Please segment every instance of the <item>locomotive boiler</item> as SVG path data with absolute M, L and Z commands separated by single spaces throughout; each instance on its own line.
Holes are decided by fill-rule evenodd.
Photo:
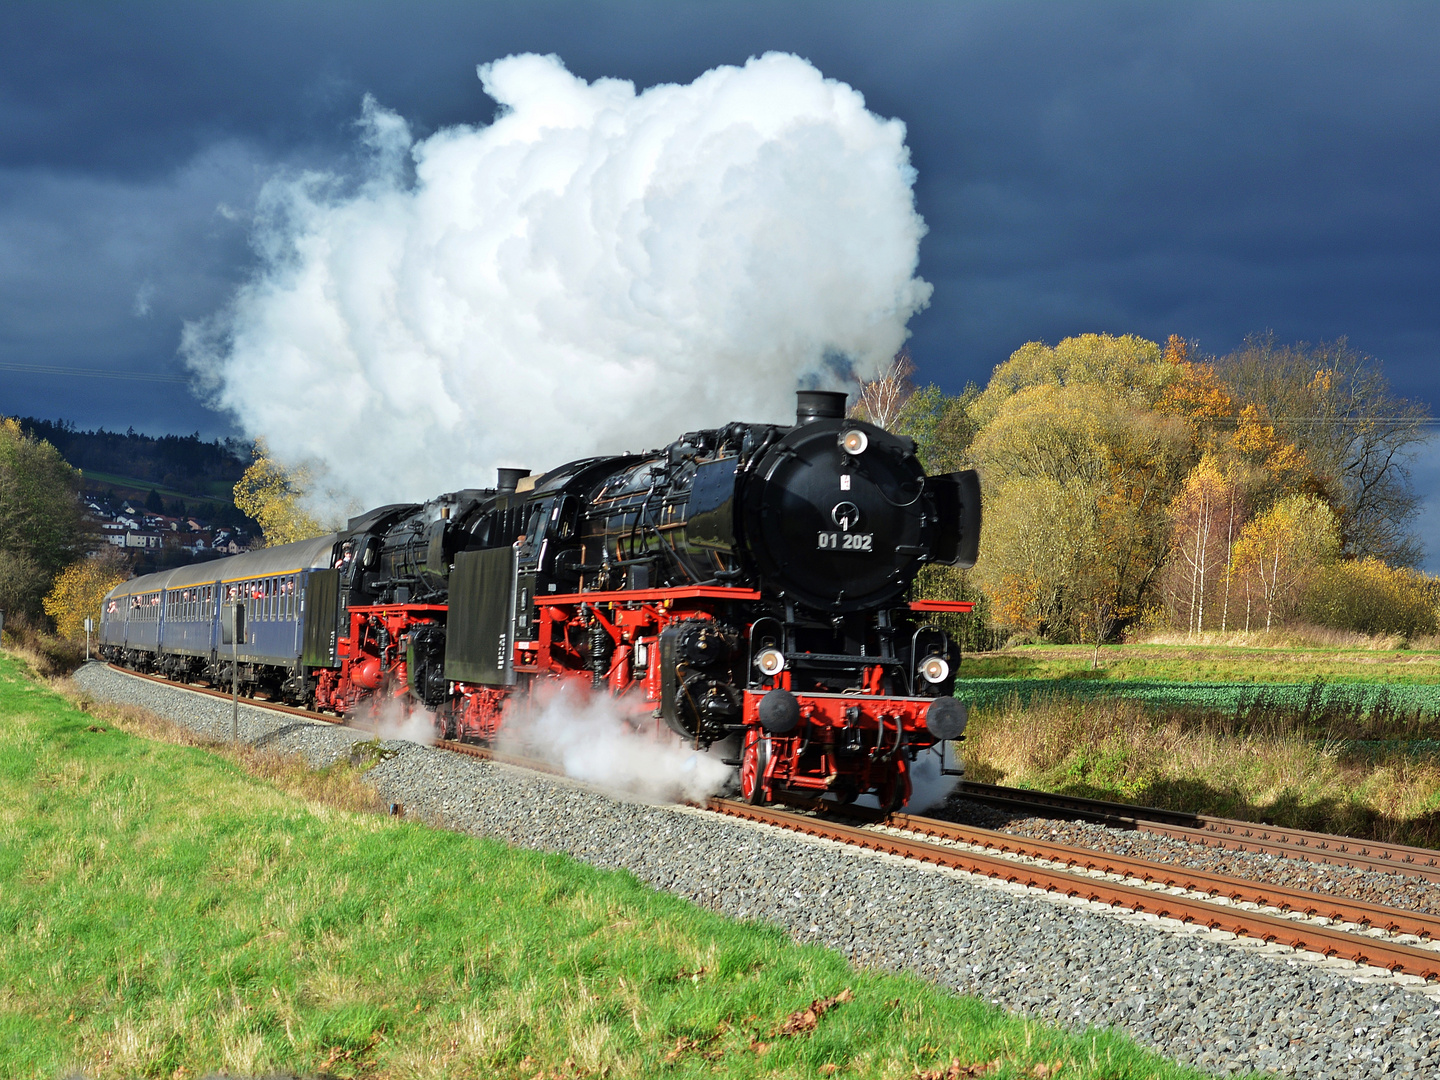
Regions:
M 384 506 L 352 520 L 339 534 L 288 546 L 304 565 L 257 589 L 294 588 L 292 648 L 242 656 L 229 678 L 319 708 L 354 714 L 391 699 L 432 713 L 438 733 L 451 738 L 493 740 L 513 707 L 545 685 L 570 684 L 616 697 L 639 724 L 660 725 L 694 745 L 730 747 L 743 797 L 755 801 L 827 796 L 845 802 L 867 792 L 892 808 L 909 798 L 909 766 L 919 752 L 962 737 L 967 713 L 953 695 L 959 650 L 926 614 L 969 609 L 969 604 L 905 600 L 916 574 L 926 563 L 974 564 L 981 521 L 980 489 L 974 471 L 926 476 L 911 440 L 845 416 L 844 394 L 804 391 L 792 426 L 739 423 L 689 433 L 659 451 L 575 461 L 539 476 L 503 469 L 495 488 L 454 491 L 423 504 Z M 176 572 L 196 582 L 137 580 L 118 586 L 106 614 L 134 610 L 133 598 L 164 594 L 168 586 L 254 600 L 255 581 L 227 578 L 260 552 Z M 221 652 L 176 662 L 162 625 L 130 649 L 120 625 L 102 625 L 102 642 L 114 655 L 167 672 L 202 670 L 224 682 L 228 660 Z M 286 562 L 285 547 L 262 554 Z

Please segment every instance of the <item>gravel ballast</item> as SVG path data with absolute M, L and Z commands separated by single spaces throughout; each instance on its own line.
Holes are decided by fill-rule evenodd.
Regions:
M 1405 910 L 1431 913 L 1440 912 L 1440 885 L 1415 876 L 1327 864 L 1263 853 L 1223 848 L 1099 823 L 1023 814 L 956 797 L 942 809 L 929 811 L 929 816 L 960 823 L 1045 840 L 1265 882 L 1269 884 L 1339 896 Z
M 681 807 L 628 801 L 571 782 L 410 743 L 387 743 L 398 751 L 366 773 L 386 800 L 404 805 L 407 813 L 465 832 L 574 856 L 599 867 L 629 870 L 641 880 L 733 917 L 762 919 L 785 927 L 796 940 L 834 947 L 860 964 L 907 971 L 1026 1015 L 1071 1027 L 1114 1026 L 1168 1057 L 1219 1074 L 1256 1070 L 1300 1077 L 1341 1078 L 1440 1074 L 1440 998 L 1380 971 L 1072 900 Z M 140 706 L 214 738 L 230 737 L 230 702 L 140 679 L 91 663 L 74 676 L 81 689 L 98 699 Z M 371 735 L 241 704 L 240 737 L 321 765 L 347 755 L 352 744 Z

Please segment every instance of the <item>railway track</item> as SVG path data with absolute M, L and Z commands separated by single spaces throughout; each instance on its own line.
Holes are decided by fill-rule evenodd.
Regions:
M 729 799 L 712 799 L 706 808 L 722 814 L 916 860 L 1179 921 L 1432 980 L 1440 979 L 1440 948 L 1375 936 L 1376 932 L 1440 942 L 1440 917 L 1200 870 L 913 815 L 897 814 L 849 823 L 823 815 L 753 805 Z M 1047 795 L 966 783 L 962 793 L 993 804 L 1016 808 L 1057 810 L 1166 835 L 1231 837 L 1232 833 L 1208 831 L 1218 822 L 1260 831 L 1267 827 L 1160 811 L 1166 822 L 1142 818 L 1145 808 Z M 1280 831 L 1284 836 L 1304 839 L 1298 850 L 1324 853 L 1324 861 L 1427 876 L 1430 867 L 1397 855 L 1422 849 L 1385 849 L 1386 855 L 1374 854 L 1375 844 L 1353 853 L 1346 838 Z M 546 763 L 451 740 L 436 740 L 437 748 L 544 772 L 557 771 Z M 347 719 L 276 702 L 246 698 L 247 705 L 371 733 L 375 730 Z M 183 689 L 227 700 L 232 695 L 218 689 L 186 684 Z M 110 665 L 115 671 L 173 687 L 182 684 Z M 1270 848 L 1247 846 L 1244 850 L 1270 850 L 1284 846 L 1284 840 L 1266 840 Z M 1276 914 L 1236 906 L 1241 904 L 1272 909 Z M 1261 839 L 1241 836 L 1243 844 L 1260 844 Z
M 464 755 L 553 774 L 557 771 L 549 763 L 454 740 L 436 739 L 430 744 L 439 748 Z M 241 697 L 241 702 L 247 706 L 301 717 L 380 736 L 380 731 L 352 719 L 263 699 Z M 129 676 L 229 701 L 233 698 L 231 693 L 211 687 L 187 683 L 183 684 L 159 676 L 137 672 L 108 662 L 110 669 Z
M 1126 873 L 1122 868 L 1101 869 L 1118 861 L 1103 853 L 1021 840 L 1009 834 L 995 833 L 1014 855 L 1019 847 L 1035 847 L 1028 857 L 1070 862 L 1067 868 L 1020 861 L 998 850 L 992 854 L 915 835 L 917 828 L 930 829 L 929 835 L 968 844 L 988 832 L 899 814 L 886 821 L 895 831 L 848 824 L 808 814 L 716 798 L 709 806 L 716 812 L 877 851 L 1161 917 L 1348 960 L 1430 980 L 1440 979 L 1440 951 L 1359 932 L 1233 907 L 1231 899 L 1246 899 L 1246 892 L 1271 899 L 1250 901 L 1301 905 L 1290 910 L 1321 915 L 1328 907 L 1336 917 L 1346 918 L 1324 895 L 1283 896 L 1292 891 L 1255 887 L 1255 883 L 1155 864 L 1174 884 L 1161 877 L 1150 878 L 1166 890 L 1104 879 L 1077 870 Z M 1370 905 L 1354 905 L 1349 914 L 1377 927 L 1430 931 L 1440 920 Z M 1220 891 L 1223 901 L 1193 897 L 1167 889 L 1204 889 L 1207 885 Z
M 1212 847 L 1260 853 L 1324 864 L 1407 875 L 1440 884 L 1440 851 L 1401 845 L 1392 845 L 1232 819 L 1153 808 L 963 781 L 957 790 L 965 798 L 1000 808 L 1029 812 L 1039 816 L 1070 816 Z

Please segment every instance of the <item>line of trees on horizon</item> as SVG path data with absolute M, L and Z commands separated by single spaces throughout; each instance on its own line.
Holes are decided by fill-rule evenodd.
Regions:
M 927 567 L 916 587 L 925 595 L 976 599 L 991 640 L 1017 635 L 1061 642 L 1111 643 L 1136 630 L 1263 631 L 1298 620 L 1344 630 L 1415 637 L 1437 632 L 1437 582 L 1416 569 L 1424 551 L 1413 529 L 1419 504 L 1406 463 L 1427 436 L 1428 407 L 1392 392 L 1377 361 L 1338 342 L 1282 345 L 1269 335 L 1253 337 L 1227 357 L 1203 357 L 1194 343 L 1172 335 L 1164 346 L 1134 335 L 1085 334 L 1050 344 L 1028 342 L 997 367 L 988 383 L 953 395 L 913 384 L 914 363 L 902 352 L 883 376 L 863 386 L 854 413 L 916 440 L 923 463 L 933 473 L 974 466 L 981 474 L 986 509 L 979 560 L 972 571 Z

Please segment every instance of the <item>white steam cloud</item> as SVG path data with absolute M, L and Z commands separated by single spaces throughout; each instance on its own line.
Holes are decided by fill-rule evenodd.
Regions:
M 540 686 L 529 699 L 517 701 L 507 710 L 499 744 L 500 748 L 543 760 L 561 769 L 566 776 L 623 795 L 654 802 L 675 801 L 700 802 L 724 789 L 736 771 L 721 761 L 718 745 L 709 752 L 698 751 L 667 731 L 652 734 L 655 723 L 647 707 L 627 716 L 626 700 L 599 694 L 591 695 L 569 687 Z
M 498 464 L 545 469 L 579 456 L 658 446 L 689 430 L 734 419 L 782 421 L 793 415 L 794 388 L 834 386 L 877 372 L 903 343 L 909 318 L 927 303 L 932 287 L 915 276 L 924 223 L 915 211 L 904 124 L 867 112 L 861 94 L 791 54 L 768 54 L 743 66 L 712 69 L 688 85 L 660 85 L 638 93 L 629 81 L 577 79 L 554 56 L 516 55 L 479 68 L 483 88 L 502 108 L 490 126 L 450 128 L 415 142 L 405 120 L 367 98 L 361 122 L 368 163 L 357 178 L 312 173 L 270 180 L 256 209 L 257 274 L 221 313 L 185 329 L 181 350 L 220 404 L 285 461 L 319 463 L 336 489 L 365 504 L 421 498 L 452 487 L 488 485 Z

